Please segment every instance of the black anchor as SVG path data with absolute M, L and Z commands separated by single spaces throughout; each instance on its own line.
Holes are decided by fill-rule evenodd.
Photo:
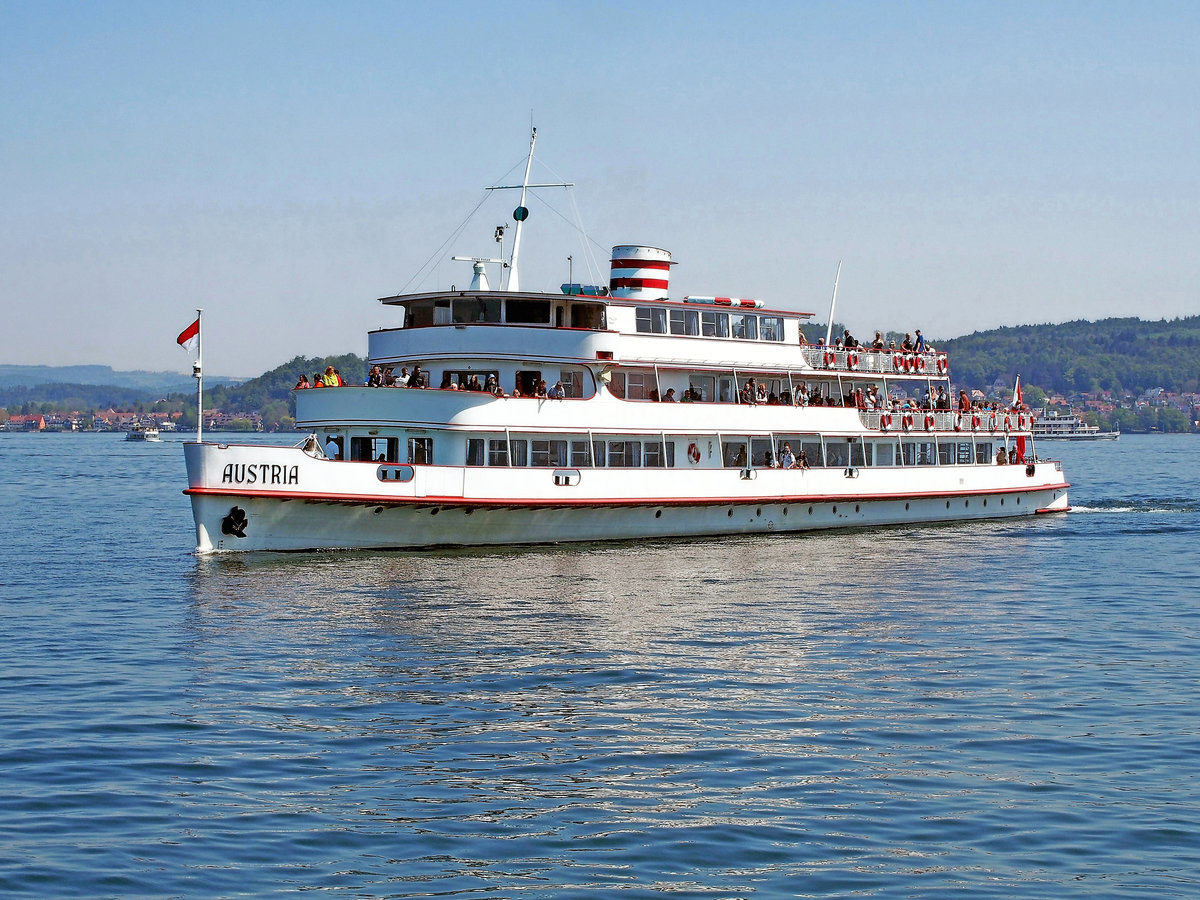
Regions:
M 222 519 L 221 528 L 223 534 L 235 536 L 241 538 L 245 537 L 245 530 L 248 524 L 248 517 L 245 511 L 238 506 L 234 506 L 226 516 Z

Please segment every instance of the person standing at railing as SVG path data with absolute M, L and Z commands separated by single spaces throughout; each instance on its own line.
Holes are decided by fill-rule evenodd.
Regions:
M 925 339 L 920 329 L 915 330 L 916 338 L 914 348 L 915 352 L 920 353 L 925 353 L 927 350 Z

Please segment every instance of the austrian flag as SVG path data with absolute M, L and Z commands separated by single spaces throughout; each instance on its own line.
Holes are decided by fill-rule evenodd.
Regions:
M 200 326 L 200 320 L 198 317 L 195 321 L 180 333 L 177 339 L 178 344 L 190 351 L 194 348 L 199 338 Z

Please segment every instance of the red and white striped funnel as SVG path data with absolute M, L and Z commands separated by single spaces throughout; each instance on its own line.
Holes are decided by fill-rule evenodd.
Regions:
M 613 246 L 610 285 L 610 295 L 643 300 L 659 300 L 668 298 L 669 270 L 672 264 L 670 252 L 659 248 L 631 245 Z

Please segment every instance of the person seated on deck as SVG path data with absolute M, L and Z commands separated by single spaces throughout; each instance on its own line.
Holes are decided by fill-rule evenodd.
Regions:
M 674 388 L 668 388 L 663 397 L 662 398 L 662 402 L 672 403 L 676 401 Z M 559 386 L 562 385 L 560 381 Z
M 324 387 L 325 385 L 322 373 L 320 372 L 315 372 L 313 378 L 311 386 L 315 388 Z
M 310 387 L 307 375 L 301 374 L 298 381 L 294 387 L 294 389 L 306 389 Z
M 767 397 L 766 401 L 766 405 L 771 406 L 776 406 L 781 405 L 781 401 L 779 397 L 774 392 L 770 392 Z
M 476 374 L 473 374 L 467 382 L 465 389 L 471 391 L 483 391 L 483 386 Z
M 427 388 L 427 377 L 425 373 L 419 365 L 415 365 L 406 385 L 411 388 Z
M 790 443 L 786 442 L 783 445 L 782 452 L 780 456 L 780 468 L 791 469 L 797 467 L 797 460 L 790 447 Z
M 371 367 L 366 384 L 368 386 L 375 387 L 377 388 L 382 386 L 382 372 L 378 364 Z
M 810 464 L 804 450 L 800 449 L 796 458 L 796 468 L 803 469 L 810 469 Z
M 550 388 L 547 394 L 548 398 L 561 400 L 565 398 L 565 390 L 561 381 L 557 381 L 554 386 Z
M 485 391 L 494 394 L 498 385 L 498 381 L 496 375 L 490 373 L 487 377 L 484 387 Z
M 876 350 L 883 350 L 885 347 L 885 343 L 881 331 L 876 331 L 874 340 L 871 345 L 871 349 Z
M 452 380 L 452 374 L 449 370 L 443 372 L 442 380 L 438 388 L 444 390 L 449 390 L 454 383 Z
M 545 380 L 539 380 L 535 388 L 534 395 L 537 398 L 547 398 L 547 388 Z

